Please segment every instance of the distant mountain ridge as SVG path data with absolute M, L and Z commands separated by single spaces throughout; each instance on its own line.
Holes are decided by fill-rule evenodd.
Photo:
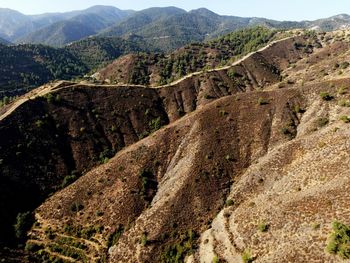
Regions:
M 303 21 L 299 22 L 293 21 L 278 21 L 264 18 L 252 17 L 222 16 L 215 13 L 205 8 L 201 8 L 187 12 L 178 8 L 170 7 L 168 8 L 152 8 L 140 11 L 135 13 L 119 23 L 103 31 L 100 35 L 105 36 L 124 36 L 131 33 L 141 36 L 147 41 L 153 43 L 158 49 L 167 44 L 170 50 L 180 47 L 191 42 L 208 40 L 216 37 L 221 36 L 236 30 L 248 27 L 261 25 L 273 29 L 293 29 L 297 28 L 306 29 L 314 29 L 322 31 L 330 31 L 350 27 L 350 16 L 344 14 L 328 18 L 311 21 Z
M 115 7 L 107 6 L 94 6 L 84 10 L 74 11 L 63 13 L 48 13 L 37 15 L 25 15 L 15 10 L 0 8 L 0 37 L 10 41 L 16 42 L 37 43 L 41 43 L 46 44 L 40 39 L 46 39 L 48 32 L 52 31 L 52 35 L 57 34 L 57 28 L 65 21 L 69 23 L 76 22 L 82 22 L 81 26 L 91 28 L 97 21 L 99 25 L 103 21 L 105 26 L 107 27 L 121 20 L 135 11 L 128 10 L 124 11 Z M 24 40 L 27 35 L 29 37 L 28 41 Z M 83 27 L 82 32 L 87 31 Z M 37 32 L 37 34 L 32 35 L 33 32 Z M 85 18 L 90 17 L 90 20 Z M 56 25 L 52 28 L 50 27 Z
M 260 25 L 274 29 L 293 29 L 298 28 L 325 31 L 331 31 L 350 27 L 350 15 L 342 14 L 313 21 L 278 21 L 264 18 L 252 17 L 222 16 L 204 8 L 195 9 L 188 12 L 176 7 L 153 7 L 139 11 L 123 10 L 110 6 L 94 6 L 84 10 L 61 13 L 49 13 L 38 15 L 24 15 L 14 10 L 6 9 L 0 9 L 0 37 L 15 43 L 29 43 L 44 44 L 59 47 L 67 44 L 93 35 L 105 37 L 128 37 L 132 35 L 136 35 L 144 39 L 147 44 L 166 52 L 171 51 L 192 42 L 203 41 L 227 34 L 238 29 Z
M 12 44 L 10 42 L 2 38 L 0 38 L 0 44 L 5 45 L 7 45 Z

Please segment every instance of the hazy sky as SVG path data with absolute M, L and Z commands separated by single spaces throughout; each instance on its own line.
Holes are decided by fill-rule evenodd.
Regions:
M 188 10 L 204 7 L 221 14 L 249 17 L 253 16 L 270 18 L 281 20 L 298 20 L 323 18 L 342 13 L 350 13 L 350 0 L 256 0 L 0 0 L 0 7 L 14 9 L 26 14 L 37 14 L 47 12 L 60 12 L 74 10 L 84 9 L 93 5 L 111 5 L 123 9 L 130 9 L 139 10 L 156 6 L 176 6 Z

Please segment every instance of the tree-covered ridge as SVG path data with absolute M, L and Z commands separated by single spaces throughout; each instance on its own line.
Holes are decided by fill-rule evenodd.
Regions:
M 7 96 L 11 97 L 25 93 L 31 89 L 55 79 L 61 79 L 68 80 L 83 76 L 98 69 L 123 55 L 133 53 L 133 61 L 127 65 L 117 63 L 113 66 L 117 67 L 112 76 L 106 76 L 113 82 L 120 82 L 138 84 L 165 84 L 191 73 L 226 64 L 237 56 L 243 55 L 251 51 L 255 50 L 269 42 L 277 32 L 261 27 L 256 27 L 234 32 L 209 42 L 190 44 L 168 55 L 161 53 L 148 53 L 152 51 L 157 51 L 157 48 L 146 42 L 140 36 L 132 35 L 126 39 L 115 37 L 92 37 L 72 43 L 64 48 L 58 49 L 42 45 L 29 45 L 7 46 L 0 45 L 0 64 L 1 68 L 0 85 L 0 98 Z
M 191 44 L 178 51 L 173 53 L 170 57 L 160 62 L 160 66 L 164 69 L 161 72 L 161 84 L 165 84 L 185 75 L 194 72 L 203 70 L 207 68 L 212 68 L 220 65 L 224 65 L 233 60 L 238 56 L 244 55 L 255 50 L 268 43 L 273 37 L 277 31 L 272 30 L 262 27 L 256 27 L 252 28 L 246 29 L 236 31 L 224 36 L 206 43 L 199 43 Z
M 41 45 L 29 45 L 7 46 L 0 45 L 0 98 L 6 96 L 13 96 L 21 94 L 33 88 L 55 79 L 63 79 L 68 80 L 81 75 L 85 73 L 87 70 L 86 66 L 80 62 L 77 58 L 67 51 L 61 49 L 57 49 Z
M 126 65 L 123 58 L 121 58 L 101 72 L 103 76 L 113 82 L 123 82 L 135 84 L 154 85 L 164 85 L 191 73 L 225 65 L 230 62 L 234 61 L 238 57 L 256 50 L 265 45 L 274 38 L 277 31 L 258 26 L 252 28 L 240 30 L 231 33 L 224 36 L 208 42 L 203 42 L 193 43 L 179 49 L 168 55 L 157 54 L 153 55 L 153 59 L 149 59 L 151 55 L 138 54 L 133 57 L 133 66 Z M 122 69 L 128 67 L 127 73 Z M 110 68 L 115 66 L 115 71 Z
M 117 58 L 120 56 L 131 53 L 152 50 L 152 48 L 145 43 L 142 39 L 136 36 L 131 36 L 127 39 L 123 39 L 118 37 L 93 37 L 87 38 L 83 40 L 75 42 L 65 47 L 65 50 L 69 52 L 79 59 L 80 59 L 83 64 L 87 66 L 89 70 L 96 69 L 102 65 L 104 65 Z

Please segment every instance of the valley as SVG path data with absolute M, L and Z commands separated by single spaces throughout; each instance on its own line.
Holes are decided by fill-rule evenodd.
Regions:
M 68 81 L 52 82 L 32 91 L 0 109 L 0 130 L 1 140 L 0 162 L 2 174 L 0 183 L 6 191 L 1 192 L 1 209 L 8 212 L 1 220 L 0 237 L 3 244 L 26 238 L 12 232 L 10 227 L 19 215 L 34 222 L 29 231 L 26 249 L 32 259 L 41 262 L 204 262 L 244 262 L 244 257 L 259 262 L 276 262 L 314 260 L 326 262 L 341 262 L 340 257 L 326 251 L 333 220 L 348 223 L 347 209 L 348 161 L 349 90 L 350 82 L 347 62 L 350 39 L 349 31 L 337 31 L 329 33 L 313 33 L 295 30 L 276 40 L 269 40 L 255 51 L 228 65 L 196 71 L 164 85 L 141 85 L 136 83 L 102 84 Z
M 334 5 L 317 2 L 262 4 L 255 0 L 231 3 L 220 0 L 200 6 L 200 2 L 179 4 L 181 8 L 173 6 L 154 7 L 150 2 L 120 3 L 120 8 L 105 5 L 108 0 L 89 7 L 90 2 L 54 0 L 41 8 L 38 4 L 4 0 L 0 11 L 0 262 L 41 263 L 155 263 L 240 263 L 321 262 L 338 263 L 350 261 L 350 176 L 350 16 L 346 14 L 346 4 Z

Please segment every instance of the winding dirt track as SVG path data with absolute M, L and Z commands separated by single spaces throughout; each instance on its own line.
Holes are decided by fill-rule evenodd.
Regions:
M 0 122 L 7 117 L 21 105 L 29 100 L 34 99 L 38 97 L 43 96 L 53 91 L 77 85 L 79 85 L 79 83 L 70 82 L 66 81 L 60 81 L 53 84 L 46 84 L 32 91 L 21 97 L 9 105 L 8 109 L 0 116 Z M 201 71 L 195 72 L 185 76 L 184 77 L 173 82 L 168 84 L 154 87 L 148 87 L 150 86 L 128 84 L 118 85 L 105 85 L 103 86 L 120 87 L 127 87 L 148 88 L 157 89 L 170 87 L 178 84 L 187 79 L 204 73 L 205 72 L 212 72 L 230 69 L 230 68 L 239 64 L 251 56 L 255 54 L 263 51 L 267 49 L 275 44 L 289 39 L 294 37 L 289 37 L 274 41 L 270 43 L 264 47 L 254 52 L 249 53 L 242 58 L 236 61 L 232 64 L 227 66 L 221 67 L 216 68 L 205 71 Z M 84 84 L 84 86 L 97 86 L 94 84 Z

